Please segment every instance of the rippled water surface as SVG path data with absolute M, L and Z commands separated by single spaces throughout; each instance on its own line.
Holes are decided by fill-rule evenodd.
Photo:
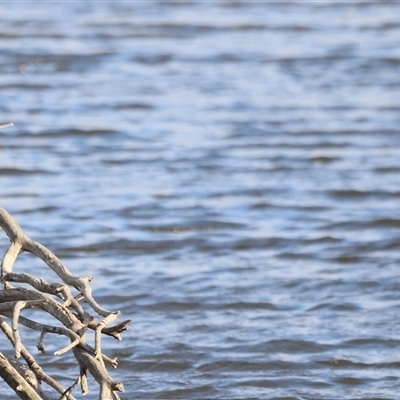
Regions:
M 399 2 L 239 2 L 235 1 L 191 2 L 167 1 L 128 2 L 110 1 L 93 2 L 0 2 L 0 122 L 12 121 L 16 125 L 0 132 L 0 169 L 1 205 L 16 217 L 29 236 L 48 246 L 77 274 L 94 274 L 94 294 L 106 308 L 119 310 L 134 321 L 121 343 L 105 340 L 106 354 L 120 359 L 119 369 L 110 372 L 125 383 L 125 399 L 398 399 L 400 390 L 400 173 L 400 49 Z M 47 371 L 69 384 L 78 373 L 68 355 L 57 358 L 50 353 L 40 357 Z M 43 265 L 24 255 L 17 268 L 35 268 L 36 274 L 52 279 Z M 1 235 L 0 248 L 7 246 L 7 237 Z M 97 397 L 95 384 L 88 399 Z

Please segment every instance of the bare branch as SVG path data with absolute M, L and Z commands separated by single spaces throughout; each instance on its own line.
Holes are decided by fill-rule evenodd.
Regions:
M 75 400 L 71 393 L 79 383 L 83 394 L 88 393 L 87 372 L 89 372 L 99 384 L 99 400 L 119 400 L 118 392 L 123 391 L 123 384 L 112 379 L 107 372 L 105 362 L 115 368 L 117 364 L 117 359 L 112 359 L 102 353 L 101 339 L 103 334 L 121 340 L 121 333 L 126 331 L 130 320 L 124 321 L 114 326 L 107 326 L 120 317 L 120 311 L 108 311 L 99 305 L 93 297 L 90 283 L 93 278 L 89 276 L 79 277 L 73 276 L 70 270 L 48 248 L 28 238 L 13 217 L 0 207 L 0 225 L 4 230 L 11 242 L 2 259 L 1 266 L 1 279 L 4 284 L 4 290 L 0 290 L 0 313 L 12 321 L 12 329 L 0 316 L 0 328 L 15 348 L 15 356 L 23 358 L 27 365 L 18 368 L 10 367 L 7 359 L 0 354 L 0 374 L 21 398 L 47 400 L 46 395 L 41 392 L 39 383 L 44 382 L 59 393 L 62 399 Z M 40 332 L 37 348 L 44 353 L 45 349 L 44 340 L 47 332 L 65 336 L 70 340 L 69 344 L 54 353 L 59 356 L 71 350 L 77 361 L 79 368 L 79 377 L 66 389 L 45 373 L 23 344 L 19 330 L 19 324 L 28 328 Z M 14 273 L 13 269 L 18 256 L 25 251 L 29 252 L 41 259 L 62 281 L 56 282 L 49 282 L 30 273 Z M 21 311 L 28 312 L 33 309 L 40 310 L 55 320 L 62 326 L 49 325 L 21 315 Z M 90 306 L 93 311 L 103 318 L 99 320 L 85 311 L 80 302 L 82 300 Z M 86 342 L 86 332 L 87 328 L 95 330 L 94 346 Z M 12 287 L 10 283 L 28 285 L 31 287 Z M 74 296 L 71 291 L 71 287 L 78 291 L 78 295 Z
M 13 126 L 13 123 L 6 123 L 4 124 L 0 124 L 0 129 L 2 129 L 8 127 Z
M 122 340 L 121 333 L 125 331 L 127 331 L 129 323 L 132 321 L 130 320 L 126 320 L 114 326 L 102 328 L 101 332 L 106 335 L 111 336 L 120 341 Z M 89 322 L 88 327 L 95 330 L 98 326 L 98 322 L 95 320 Z
M 61 298 L 65 300 L 64 305 L 65 307 L 72 306 L 78 314 L 81 319 L 85 319 L 85 313 L 81 305 L 75 299 L 72 295 L 69 287 L 65 284 L 61 283 L 57 283 L 49 284 L 42 278 L 39 279 L 29 274 L 25 273 L 20 274 L 14 273 L 5 273 L 2 278 L 3 282 L 12 282 L 25 283 L 29 284 L 36 289 L 41 292 L 51 294 Z
M 86 373 L 87 371 L 85 368 L 81 368 L 80 373 L 80 377 L 81 391 L 83 395 L 89 394 L 87 393 L 89 392 L 88 385 L 87 377 Z
M 15 358 L 19 358 L 20 357 L 21 349 L 21 341 L 18 328 L 19 319 L 20 311 L 25 307 L 26 303 L 23 301 L 18 301 L 15 305 L 13 312 L 12 325 L 13 332 L 14 336 L 15 352 Z
M 21 399 L 26 400 L 43 400 L 42 398 L 30 384 L 25 380 L 4 355 L 0 352 L 0 375 L 17 394 Z
M 51 387 L 61 394 L 65 391 L 64 387 L 52 378 L 46 374 L 26 348 L 22 344 L 21 354 L 27 363 L 29 367 L 33 372 L 39 381 L 45 382 Z M 15 345 L 12 330 L 4 320 L 0 316 L 0 328 L 12 344 Z M 74 398 L 70 396 L 70 400 L 75 400 Z

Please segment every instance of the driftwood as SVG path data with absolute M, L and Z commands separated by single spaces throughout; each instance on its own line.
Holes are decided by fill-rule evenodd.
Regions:
M 111 312 L 101 307 L 92 296 L 90 282 L 93 278 L 89 276 L 83 277 L 73 276 L 67 267 L 46 247 L 32 240 L 26 235 L 12 216 L 6 211 L 0 208 L 0 227 L 4 230 L 11 242 L 3 257 L 1 267 L 1 281 L 5 288 L 0 291 L 0 329 L 15 348 L 15 357 L 19 361 L 10 360 L 0 351 L 0 375 L 21 399 L 38 400 L 56 399 L 61 400 L 74 400 L 72 392 L 79 385 L 83 394 L 88 394 L 87 371 L 91 374 L 99 385 L 99 400 L 120 400 L 118 393 L 123 391 L 123 384 L 112 379 L 107 372 L 106 365 L 117 367 L 117 359 L 111 359 L 102 353 L 101 338 L 104 334 L 121 340 L 121 333 L 125 331 L 130 320 L 109 326 L 120 316 L 120 312 Z M 46 374 L 22 342 L 19 331 L 20 324 L 38 332 L 38 351 L 45 352 L 44 338 L 49 333 L 67 336 L 69 344 L 55 352 L 56 356 L 71 351 L 76 359 L 78 366 L 77 378 L 67 389 L 54 379 Z M 33 254 L 42 260 L 59 277 L 60 281 L 50 283 L 29 273 L 14 273 L 13 267 L 18 255 L 25 251 Z M 61 327 L 38 322 L 20 314 L 26 314 L 33 309 L 40 309 L 56 320 Z M 45 383 L 59 394 L 48 395 L 41 388 L 41 383 Z M 90 345 L 86 340 L 87 329 L 94 331 L 94 344 Z M 90 306 L 92 313 L 88 312 L 84 309 L 83 302 Z M 12 285 L 22 283 L 24 287 Z M 97 316 L 92 315 L 93 310 Z

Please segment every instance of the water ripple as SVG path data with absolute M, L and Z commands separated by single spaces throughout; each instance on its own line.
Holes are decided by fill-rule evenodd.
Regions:
M 133 322 L 121 345 L 105 340 L 105 353 L 121 361 L 115 375 L 126 383 L 125 399 L 352 399 L 397 399 L 399 388 L 398 366 L 399 246 L 399 91 L 399 4 L 392 2 L 271 2 L 218 1 L 210 2 L 95 2 L 48 2 L 28 7 L 17 1 L 0 4 L 1 120 L 15 125 L 0 132 L 0 173 L 3 207 L 12 212 L 31 237 L 50 247 L 75 274 L 95 275 L 94 294 L 108 309 L 118 309 Z M 72 358 L 42 358 L 49 373 L 67 382 Z M 24 253 L 18 268 L 26 261 L 37 275 L 51 281 L 47 268 Z M 4 250 L 10 244 L 5 236 L 0 241 Z M 11 398 L 4 387 L 0 395 Z M 87 398 L 97 398 L 93 389 Z

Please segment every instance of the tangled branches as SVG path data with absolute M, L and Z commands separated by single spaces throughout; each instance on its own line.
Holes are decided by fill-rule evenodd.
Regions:
M 110 312 L 101 307 L 93 297 L 90 285 L 91 277 L 75 277 L 61 261 L 46 247 L 32 240 L 26 235 L 12 216 L 6 211 L 0 208 L 0 227 L 4 229 L 11 243 L 4 255 L 1 266 L 1 280 L 5 287 L 0 292 L 0 328 L 15 348 L 15 359 L 25 359 L 25 364 L 11 362 L 0 352 L 0 375 L 18 395 L 21 399 L 40 400 L 50 399 L 41 389 L 41 382 L 45 383 L 59 393 L 58 400 L 73 400 L 72 390 L 80 384 L 82 394 L 88 393 L 87 372 L 91 374 L 100 386 L 99 400 L 120 400 L 118 393 L 123 391 L 123 384 L 112 379 L 107 372 L 106 365 L 117 366 L 117 359 L 111 359 L 102 353 L 101 340 L 103 334 L 121 340 L 121 333 L 127 329 L 129 320 L 110 326 L 120 315 L 120 312 Z M 65 388 L 53 378 L 46 374 L 22 342 L 19 332 L 19 325 L 23 325 L 33 330 L 40 332 L 37 347 L 41 352 L 45 352 L 44 341 L 46 334 L 50 333 L 67 336 L 69 344 L 54 353 L 59 356 L 71 350 L 79 365 L 79 374 L 76 380 L 69 388 Z M 13 267 L 17 258 L 23 252 L 29 252 L 41 259 L 60 278 L 60 282 L 51 283 L 27 273 L 13 273 Z M 60 322 L 63 326 L 54 326 L 40 323 L 21 315 L 22 310 L 41 309 Z M 92 347 L 86 340 L 87 329 L 94 330 L 94 344 Z M 86 302 L 100 318 L 89 314 L 82 306 L 82 301 Z M 24 283 L 23 287 L 13 287 L 13 283 Z M 79 293 L 73 296 L 74 289 Z

